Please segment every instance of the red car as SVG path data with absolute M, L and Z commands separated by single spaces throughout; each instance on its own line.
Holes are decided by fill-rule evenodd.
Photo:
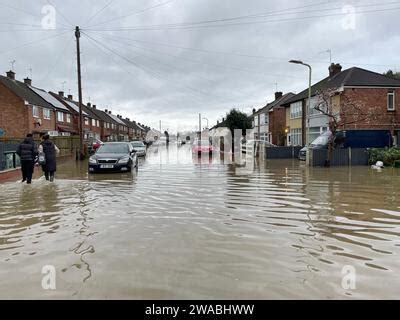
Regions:
M 195 140 L 192 146 L 192 153 L 200 155 L 200 154 L 205 153 L 211 154 L 217 150 L 211 145 L 211 144 L 208 140 Z

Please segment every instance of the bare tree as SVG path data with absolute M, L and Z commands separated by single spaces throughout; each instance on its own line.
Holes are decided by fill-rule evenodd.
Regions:
M 329 118 L 328 125 L 329 131 L 333 134 L 329 137 L 327 158 L 325 162 L 325 166 L 330 166 L 335 145 L 335 137 L 339 129 L 344 129 L 352 125 L 356 126 L 360 124 L 365 125 L 376 123 L 380 116 L 379 107 L 377 106 L 367 106 L 363 101 L 356 101 L 347 95 L 343 95 L 336 87 L 317 91 L 317 102 L 313 108 Z

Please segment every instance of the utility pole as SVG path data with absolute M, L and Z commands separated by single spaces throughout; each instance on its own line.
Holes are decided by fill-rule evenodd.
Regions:
M 81 73 L 80 52 L 80 30 L 79 26 L 76 26 L 75 33 L 77 49 L 77 64 L 78 86 L 79 108 L 79 139 L 80 145 L 79 156 L 80 160 L 84 160 L 84 156 L 83 135 L 83 126 L 82 105 L 82 96 L 81 77 Z
M 201 113 L 199 113 L 199 140 L 201 140 L 201 131 L 202 133 L 201 124 Z

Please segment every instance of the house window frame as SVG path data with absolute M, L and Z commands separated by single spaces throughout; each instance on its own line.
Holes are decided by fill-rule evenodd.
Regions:
M 43 108 L 43 119 L 48 120 L 52 119 L 51 118 L 51 110 L 47 108 Z
M 302 117 L 302 101 L 297 101 L 299 102 L 292 103 L 290 106 L 290 118 L 291 120 L 296 119 L 298 119 Z
M 40 110 L 38 109 L 41 109 L 37 106 L 32 106 L 32 116 L 35 118 L 40 118 Z
M 86 117 L 84 119 L 84 124 L 87 126 L 89 126 L 89 119 L 90 118 Z
M 71 123 L 71 114 L 67 113 L 66 116 L 66 121 L 67 123 Z
M 59 111 L 57 111 L 57 122 L 64 122 L 64 113 Z M 62 120 L 59 119 L 62 117 Z
M 389 91 L 388 89 L 387 98 L 387 111 L 395 111 L 395 91 L 394 89 L 390 89 Z M 389 107 L 390 96 L 391 98 L 392 96 L 392 108 Z

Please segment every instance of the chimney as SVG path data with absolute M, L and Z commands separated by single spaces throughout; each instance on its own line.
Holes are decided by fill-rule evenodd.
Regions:
M 253 107 L 252 113 L 255 114 L 256 113 L 256 109 L 254 108 Z
M 27 78 L 24 79 L 24 83 L 30 86 L 32 85 L 32 79 L 31 79 L 27 77 Z
M 336 64 L 332 63 L 329 67 L 329 77 L 331 77 L 341 72 L 342 70 L 342 66 L 340 64 Z
M 96 105 L 93 105 L 93 109 L 96 109 Z
M 64 98 L 64 92 L 63 91 L 59 91 L 58 94 L 60 97 Z
M 109 111 L 109 114 L 111 114 L 111 111 Z
M 283 92 L 275 92 L 275 100 L 277 100 L 283 96 Z
M 15 72 L 14 72 L 11 70 L 6 73 L 6 74 L 8 78 L 15 80 Z
M 73 95 L 69 94 L 68 97 L 69 100 L 73 100 Z
M 108 110 L 106 108 L 104 112 L 107 114 L 108 114 Z
M 89 101 L 87 104 L 87 107 L 91 107 L 91 103 Z

